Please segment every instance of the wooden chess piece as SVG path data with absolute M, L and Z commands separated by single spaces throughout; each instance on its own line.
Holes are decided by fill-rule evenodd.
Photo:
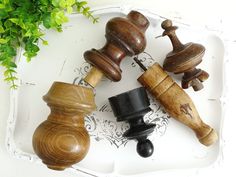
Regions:
M 55 82 L 51 87 L 49 91 L 43 98 L 44 100 L 50 108 L 51 112 L 47 120 L 40 124 L 35 131 L 33 137 L 33 147 L 36 154 L 42 159 L 43 163 L 47 165 L 48 168 L 56 170 L 63 170 L 80 161 L 84 158 L 88 151 L 90 143 L 89 135 L 87 131 L 84 126 L 84 117 L 92 112 L 96 107 L 94 100 L 94 94 L 92 89 L 81 86 L 59 82 Z
M 144 34 L 149 25 L 149 21 L 145 16 L 140 13 L 136 11 L 131 11 L 126 18 L 118 17 L 112 19 L 107 22 L 106 27 L 106 39 L 107 41 L 104 47 L 98 50 L 94 49 L 85 52 L 84 55 L 85 60 L 93 66 L 93 67 L 86 77 L 84 79 L 88 84 L 94 87 L 98 84 L 104 75 L 108 78 L 113 81 L 118 81 L 121 79 L 121 75 L 120 62 L 127 56 L 133 56 L 143 52 L 146 46 L 146 39 Z
M 151 156 L 154 150 L 154 149 L 153 145 L 151 141 L 147 139 L 148 135 L 152 133 L 154 130 L 156 126 L 155 124 L 148 124 L 144 122 L 143 118 L 147 113 L 151 111 L 150 104 L 147 94 L 144 87 L 141 87 L 118 95 L 110 98 L 109 99 L 110 104 L 112 108 L 114 114 L 117 118 L 117 121 L 125 121 L 129 123 L 130 127 L 123 135 L 125 137 L 129 139 L 135 139 L 138 141 L 137 148 L 136 148 L 139 155 L 143 157 L 147 157 Z
M 216 131 L 208 125 L 203 122 L 198 113 L 193 102 L 186 92 L 177 84 L 173 81 L 171 77 L 166 73 L 158 63 L 156 63 L 147 69 L 143 66 L 141 62 L 135 58 L 135 61 L 146 71 L 137 79 L 160 103 L 164 107 L 166 111 L 170 116 L 192 129 L 201 143 L 207 146 L 214 144 L 218 138 Z
M 164 70 L 175 73 L 175 74 L 184 73 L 184 75 L 182 79 L 182 88 L 187 89 L 185 88 L 193 87 L 194 91 L 202 90 L 203 86 L 202 82 L 203 82 L 208 79 L 209 75 L 208 73 L 203 70 L 195 68 L 202 62 L 202 58 L 204 55 L 205 51 L 205 47 L 201 44 L 193 43 L 182 44 L 176 35 L 175 31 L 179 27 L 173 26 L 172 25 L 172 21 L 170 20 L 164 20 L 166 21 L 162 22 L 162 27 L 165 31 L 163 32 L 163 36 L 167 35 L 170 39 L 172 43 L 173 47 L 173 51 L 167 54 L 166 58 L 163 65 Z

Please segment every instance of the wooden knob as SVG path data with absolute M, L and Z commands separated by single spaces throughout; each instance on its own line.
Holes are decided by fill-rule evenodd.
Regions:
M 104 47 L 98 50 L 94 49 L 85 52 L 84 57 L 86 61 L 93 65 L 100 73 L 94 73 L 93 68 L 88 75 L 84 80 L 93 87 L 97 85 L 102 78 L 96 76 L 104 74 L 108 78 L 113 81 L 119 81 L 121 78 L 121 73 L 120 64 L 123 59 L 127 56 L 133 56 L 138 54 L 144 51 L 146 44 L 145 32 L 149 25 L 149 22 L 145 16 L 140 13 L 136 11 L 131 11 L 126 18 L 118 17 L 112 19 L 107 22 L 106 27 L 106 37 L 107 41 Z M 92 80 L 91 82 L 91 78 L 95 78 Z
M 42 159 L 43 163 L 47 165 L 48 168 L 56 170 L 63 170 L 80 161 L 85 157 L 88 151 L 90 143 L 90 139 L 87 131 L 84 127 L 84 116 L 92 112 L 96 107 L 94 101 L 94 97 L 92 89 L 86 88 L 81 86 L 75 85 L 59 82 L 55 82 L 52 86 L 47 94 L 43 98 L 50 108 L 51 112 L 47 120 L 40 124 L 35 131 L 33 137 L 33 147 L 36 154 Z
M 209 75 L 208 73 L 200 69 L 196 69 L 196 66 L 200 64 L 202 61 L 202 56 L 203 58 L 205 52 L 205 48 L 203 45 L 195 43 L 188 43 L 184 45 L 182 44 L 176 35 L 175 31 L 176 31 L 177 27 L 176 26 L 172 26 L 172 21 L 170 20 L 166 20 L 162 22 L 162 27 L 165 31 L 163 32 L 163 36 L 167 35 L 170 39 L 174 50 L 167 54 L 166 58 L 164 61 L 163 67 L 166 71 L 170 72 L 174 72 L 175 74 L 184 73 L 184 75 L 182 79 L 182 88 L 187 89 L 185 88 L 193 87 L 194 91 L 202 90 L 203 86 L 202 82 L 203 82 L 208 79 Z
M 138 141 L 136 151 L 137 149 L 138 154 L 143 157 L 148 157 L 152 155 L 154 150 L 154 149 L 153 145 L 151 141 L 147 139 L 148 135 L 152 133 L 154 130 L 156 126 L 155 124 L 148 124 L 144 122 L 143 118 L 147 113 L 151 111 L 150 104 L 145 88 L 141 87 L 118 95 L 113 97 L 109 98 L 109 101 L 112 108 L 114 114 L 117 118 L 117 121 L 125 121 L 129 123 L 130 125 L 130 129 L 126 131 L 123 135 L 125 137 L 129 139 L 135 139 Z
M 171 28 L 172 26 L 172 21 L 168 19 L 164 21 L 163 21 L 161 25 L 161 27 L 165 30 L 167 30 Z
M 150 91 L 151 94 L 162 104 L 165 109 L 172 117 L 190 128 L 195 132 L 197 137 L 201 143 L 207 146 L 213 144 L 217 141 L 218 137 L 216 131 L 208 125 L 204 123 L 201 119 L 193 102 L 186 92 L 173 81 L 161 67 L 159 64 L 156 63 L 143 73 L 138 79 L 139 82 Z

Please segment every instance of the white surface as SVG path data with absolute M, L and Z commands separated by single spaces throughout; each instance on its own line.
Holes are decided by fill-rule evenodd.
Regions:
M 102 174 L 105 176 L 131 175 L 144 173 L 157 172 L 164 170 L 183 169 L 204 167 L 209 165 L 221 158 L 222 144 L 222 139 L 214 145 L 210 147 L 206 147 L 199 143 L 195 135 L 191 130 L 180 124 L 172 119 L 168 120 L 168 114 L 164 113 L 162 109 L 158 103 L 152 99 L 151 104 L 153 111 L 145 116 L 147 121 L 157 124 L 155 131 L 149 138 L 153 142 L 155 149 L 154 153 L 150 158 L 144 159 L 140 158 L 135 151 L 137 142 L 125 140 L 122 135 L 127 129 L 127 124 L 123 122 L 117 123 L 108 102 L 108 98 L 121 93 L 141 86 L 135 79 L 143 73 L 140 68 L 132 59 L 127 57 L 121 64 L 122 71 L 122 80 L 119 82 L 111 82 L 106 79 L 96 88 L 96 100 L 97 110 L 91 115 L 87 117 L 85 122 L 91 138 L 91 144 L 89 152 L 84 160 L 79 163 L 74 165 L 73 168 L 97 175 Z M 7 146 L 14 156 L 34 162 L 40 160 L 35 155 L 32 148 L 32 136 L 36 128 L 40 123 L 44 121 L 49 113 L 49 109 L 41 98 L 48 90 L 51 85 L 54 81 L 72 82 L 75 78 L 79 77 L 78 81 L 85 76 L 89 69 L 89 65 L 84 63 L 83 56 L 83 52 L 92 47 L 98 48 L 104 45 L 104 28 L 108 20 L 114 17 L 123 16 L 132 10 L 120 7 L 105 8 L 97 9 L 95 13 L 100 16 L 100 21 L 97 25 L 92 24 L 81 15 L 75 14 L 70 16 L 70 22 L 65 25 L 61 35 L 52 31 L 46 32 L 45 38 L 49 41 L 50 45 L 42 48 L 40 53 L 29 65 L 22 54 L 20 57 L 21 61 L 18 65 L 18 77 L 20 81 L 20 86 L 18 90 L 12 92 L 11 99 L 13 103 L 8 126 Z M 204 84 L 204 91 L 195 93 L 192 89 L 185 90 L 190 94 L 203 120 L 215 128 L 217 132 L 221 133 L 220 129 L 222 121 L 222 110 L 220 100 L 222 94 L 223 82 L 224 47 L 222 42 L 215 32 L 209 31 L 204 28 L 200 30 L 190 26 L 183 25 L 174 21 L 172 22 L 179 27 L 178 34 L 182 41 L 197 41 L 205 46 L 207 50 L 202 63 L 200 67 L 207 70 L 211 77 Z M 150 25 L 146 33 L 147 43 L 146 52 L 137 56 L 143 62 L 145 66 L 152 65 L 156 62 L 163 63 L 164 57 L 172 48 L 169 39 L 165 38 L 155 38 L 164 31 L 161 27 L 162 18 L 152 13 L 145 10 L 139 9 L 140 12 L 145 14 L 150 21 Z M 174 76 L 180 85 L 180 76 Z M 90 37 L 89 39 L 84 39 L 84 34 Z M 105 93 L 104 90 L 111 90 Z M 102 109 L 106 105 L 106 110 Z M 76 22 L 80 21 L 80 25 Z M 102 161 L 100 159 L 104 157 Z
M 4 146 L 4 142 L 6 122 L 9 110 L 9 91 L 7 86 L 0 80 L 0 89 L 0 116 L 1 120 L 0 129 L 1 144 L 0 155 L 0 163 L 2 167 L 0 171 L 0 177 L 6 177 L 25 176 L 25 177 L 34 175 L 35 176 L 73 176 L 72 174 L 64 172 L 55 172 L 47 169 L 37 164 L 31 164 L 27 162 L 13 159 L 7 154 Z M 178 1 L 178 4 L 167 6 L 167 1 L 161 3 L 155 0 L 151 1 L 139 1 L 135 0 L 135 6 L 138 3 L 142 3 L 148 5 L 147 3 L 150 2 L 149 6 L 150 6 L 160 14 L 164 16 L 167 14 L 171 14 L 171 10 L 175 17 L 175 11 L 179 11 L 182 13 L 189 13 L 188 20 L 192 22 L 192 21 L 199 22 L 204 19 L 206 22 L 210 22 L 213 27 L 215 23 L 220 23 L 220 18 L 226 19 L 224 22 L 224 27 L 222 24 L 222 29 L 230 31 L 231 29 L 233 32 L 233 26 L 230 26 L 230 19 L 226 16 L 232 12 L 229 7 L 233 7 L 233 6 L 222 1 L 218 5 L 214 3 L 214 9 L 210 8 L 213 6 L 208 0 L 208 3 L 202 3 L 199 1 L 190 1 L 184 6 L 184 1 Z M 234 126 L 236 122 L 234 117 L 233 104 L 233 99 L 235 95 L 233 92 L 235 90 L 235 86 L 229 82 L 229 87 L 228 96 L 230 98 L 228 102 L 228 111 L 226 115 L 224 131 L 223 132 L 225 142 L 224 153 L 224 158 L 221 164 L 213 169 L 212 168 L 200 170 L 198 171 L 199 176 L 214 175 L 222 175 L 226 173 L 230 176 L 230 175 L 235 176 L 234 167 L 235 148 L 235 144 L 234 137 L 235 131 Z M 232 54 L 232 60 L 229 61 L 230 65 L 228 66 L 228 70 L 227 75 L 230 76 L 231 72 L 233 77 L 233 62 L 235 58 Z M 95 2 L 89 1 L 95 5 L 101 5 L 108 4 L 101 0 Z M 191 171 L 185 170 L 183 173 L 189 176 L 194 175 Z M 199 9 L 203 4 L 205 5 L 201 10 L 201 14 L 197 13 Z M 174 173 L 176 177 L 178 172 L 169 172 L 170 175 Z M 207 13 L 207 10 L 211 9 L 211 14 Z M 117 1 L 109 1 L 109 4 L 112 2 L 119 2 Z M 199 4 L 191 4 L 194 2 Z M 232 52 L 236 46 L 232 48 Z M 232 77 L 232 81 L 236 78 Z M 207 15 L 208 18 L 203 18 Z M 231 35 L 233 33 L 227 32 Z M 127 1 L 132 3 L 133 1 Z M 230 82 L 231 80 L 227 77 Z M 155 8 L 154 5 L 154 1 L 155 3 Z

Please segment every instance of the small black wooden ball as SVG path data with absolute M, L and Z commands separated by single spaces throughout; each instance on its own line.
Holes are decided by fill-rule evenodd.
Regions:
M 152 155 L 154 151 L 154 147 L 152 143 L 149 139 L 146 139 L 142 141 L 138 141 L 137 147 L 137 151 L 140 156 L 146 158 Z

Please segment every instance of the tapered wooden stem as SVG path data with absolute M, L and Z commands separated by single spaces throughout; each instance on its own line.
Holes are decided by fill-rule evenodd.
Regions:
M 68 84 L 60 82 L 55 82 L 47 94 L 43 98 L 50 108 L 51 112 L 47 120 L 40 124 L 35 131 L 33 137 L 33 147 L 36 154 L 42 159 L 43 163 L 47 165 L 48 168 L 56 170 L 63 170 L 80 161 L 84 158 L 88 151 L 90 143 L 90 139 L 87 131 L 84 126 L 84 117 L 88 114 L 92 112 L 96 107 L 94 101 L 94 97 L 92 89 L 91 89 L 76 85 Z
M 217 141 L 218 137 L 216 131 L 208 125 L 204 123 L 200 117 L 194 104 L 191 99 L 185 91 L 177 84 L 167 74 L 161 67 L 159 64 L 155 63 L 155 64 L 142 74 L 138 79 L 139 82 L 150 91 L 153 96 L 163 105 L 165 109 L 172 117 L 190 128 L 195 132 L 197 137 L 201 143 L 207 146 L 213 144 Z
M 92 67 L 92 68 L 85 78 L 84 77 L 84 81 L 88 83 L 88 84 L 94 88 L 97 86 L 97 85 L 102 79 L 104 75 L 102 71 L 101 71 L 95 67 Z
M 163 29 L 165 29 L 164 33 L 163 31 L 163 36 L 167 35 L 170 39 L 173 46 L 173 52 L 177 52 L 182 49 L 184 48 L 184 46 L 176 35 L 175 30 L 179 27 L 173 26 L 172 25 L 172 21 L 168 20 L 165 20 L 161 25 Z

